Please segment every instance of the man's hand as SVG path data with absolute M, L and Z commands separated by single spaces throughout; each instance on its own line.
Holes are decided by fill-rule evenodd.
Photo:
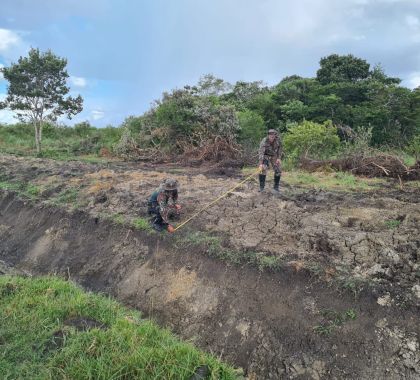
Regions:
M 167 229 L 167 230 L 169 233 L 173 233 L 175 231 L 174 227 L 170 224 L 168 224 Z
M 182 205 L 176 204 L 175 207 L 177 211 L 180 211 L 182 207 L 180 206 Z
M 261 162 L 261 164 L 259 164 L 259 169 L 261 173 L 264 169 L 264 166 Z
M 282 160 L 278 159 L 276 161 L 276 165 L 280 165 L 281 161 Z

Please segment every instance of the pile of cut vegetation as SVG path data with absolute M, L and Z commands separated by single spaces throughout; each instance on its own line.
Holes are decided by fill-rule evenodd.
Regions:
M 303 157 L 300 161 L 300 168 L 309 171 L 315 171 L 328 168 L 340 171 L 347 171 L 357 175 L 361 175 L 372 178 L 375 177 L 385 177 L 394 178 L 402 180 L 420 180 L 420 162 L 418 161 L 412 166 L 408 166 L 397 156 L 389 154 L 380 153 L 372 156 L 353 155 L 338 159 L 326 160 L 314 160 Z

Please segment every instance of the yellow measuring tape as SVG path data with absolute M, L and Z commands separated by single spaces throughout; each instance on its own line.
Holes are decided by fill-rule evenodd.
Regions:
M 172 231 L 175 232 L 197 216 L 208 208 L 222 199 L 230 193 L 232 192 L 240 186 L 258 173 L 260 173 L 260 169 L 259 169 L 253 173 L 240 182 L 232 188 L 227 191 L 208 204 L 203 207 L 194 214 L 189 218 L 183 222 Z

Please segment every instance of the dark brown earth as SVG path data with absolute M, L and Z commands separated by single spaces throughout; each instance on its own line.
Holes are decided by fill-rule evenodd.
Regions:
M 135 231 L 100 221 L 80 212 L 72 214 L 48 207 L 31 206 L 9 195 L 3 198 L 0 207 L 3 230 L 2 237 L 1 259 L 18 268 L 37 274 L 53 273 L 69 277 L 91 290 L 109 293 L 127 304 L 138 308 L 161 324 L 170 327 L 182 337 L 191 339 L 200 347 L 237 366 L 242 366 L 249 378 L 268 379 L 290 378 L 373 379 L 419 379 L 419 353 L 418 349 L 419 323 L 418 310 L 413 307 L 400 308 L 379 306 L 376 297 L 368 292 L 361 293 L 356 299 L 349 293 L 338 293 L 303 270 L 298 272 L 287 270 L 269 274 L 246 267 L 226 266 L 223 262 L 209 258 L 202 252 L 176 251 L 170 237 L 151 238 L 143 232 Z M 333 310 L 341 313 L 351 310 L 358 316 L 324 335 L 317 334 L 313 329 L 322 325 L 324 310 Z
M 29 164 L 17 159 L 4 156 L 0 163 L 2 179 L 51 184 L 37 201 L 24 200 L 13 192 L 2 191 L 0 206 L 0 273 L 12 270 L 35 274 L 55 273 L 74 280 L 89 289 L 110 294 L 128 305 L 133 306 L 202 348 L 243 369 L 248 379 L 420 379 L 418 288 L 419 220 L 419 191 L 409 187 L 403 191 L 385 187 L 372 192 L 344 193 L 285 187 L 281 197 L 256 193 L 253 181 L 235 193 L 176 235 L 150 233 L 111 222 L 104 211 L 127 215 L 128 219 L 145 215 L 143 199 L 166 174 L 153 169 L 118 167 L 105 168 L 87 164 L 35 160 Z M 283 259 L 283 265 L 275 270 L 261 270 L 248 265 L 237 265 L 209 257 L 207 244 L 183 244 L 197 231 L 206 231 L 213 236 L 223 236 L 223 246 L 241 254 L 252 251 L 269 258 L 275 255 Z M 236 183 L 238 179 L 174 172 L 181 183 L 186 215 Z M 84 205 L 78 209 L 48 202 L 57 193 L 77 182 Z M 398 226 L 391 230 L 383 223 L 388 220 L 399 220 Z M 355 282 L 362 281 L 366 284 L 360 292 L 353 292 Z M 96 202 L 99 193 L 106 202 Z

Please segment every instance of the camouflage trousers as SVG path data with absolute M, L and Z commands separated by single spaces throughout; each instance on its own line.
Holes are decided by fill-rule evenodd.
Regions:
M 162 213 L 158 204 L 156 203 L 149 202 L 148 207 L 148 214 L 154 216 L 154 222 L 158 224 L 166 224 L 162 215 Z M 180 212 L 173 206 L 172 205 L 168 205 L 164 211 L 164 216 L 166 220 L 170 219 L 179 220 L 180 216 Z
M 261 172 L 262 175 L 266 175 L 267 173 L 268 167 L 269 169 L 270 164 L 274 171 L 274 175 L 276 176 L 280 176 L 281 174 L 281 165 L 276 163 L 276 158 L 272 156 L 265 156 L 263 162 L 263 168 Z

